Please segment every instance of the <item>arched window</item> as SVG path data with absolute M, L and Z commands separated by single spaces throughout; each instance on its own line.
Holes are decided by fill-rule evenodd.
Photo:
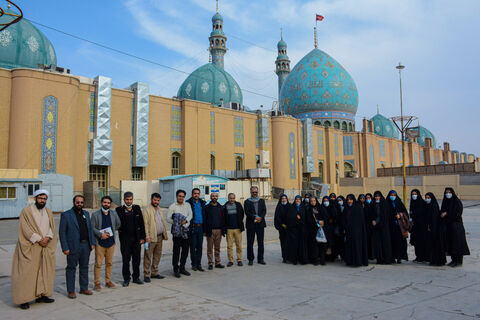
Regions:
M 353 127 L 352 123 L 349 123 L 349 131 L 352 132 L 353 131 Z
M 316 121 L 315 120 L 314 125 L 321 125 L 321 122 L 320 121 Z
M 335 121 L 334 124 L 334 128 L 336 129 L 340 129 L 340 125 L 339 121 Z
M 243 170 L 243 161 L 242 157 L 238 156 L 235 159 L 235 170 L 238 171 Z
M 325 121 L 323 125 L 325 126 L 323 127 L 331 127 L 331 125 L 330 121 L 326 120 L 328 121 Z
M 346 122 L 342 122 L 342 129 L 343 131 L 347 131 L 347 123 Z
M 319 177 L 320 182 L 323 183 L 324 181 L 324 176 L 323 161 L 320 161 L 318 165 Z
M 215 169 L 215 156 L 212 154 L 211 153 L 210 159 L 210 163 L 211 171 L 213 172 Z
M 173 154 L 172 152 L 172 158 L 171 156 L 172 162 L 172 169 L 171 171 L 172 175 L 178 175 L 180 172 L 180 155 L 178 152 L 174 152 Z
M 344 177 L 352 177 L 354 169 L 352 164 L 348 162 L 344 162 Z
M 219 40 L 217 38 L 215 41 L 215 45 L 218 45 L 219 44 Z

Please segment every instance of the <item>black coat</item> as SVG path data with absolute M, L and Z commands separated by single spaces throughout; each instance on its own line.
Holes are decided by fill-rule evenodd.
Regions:
M 259 224 L 255 223 L 255 216 L 256 214 L 253 202 L 252 201 L 248 199 L 244 201 L 244 210 L 246 217 L 246 229 L 253 229 L 256 225 L 260 225 L 260 226 L 265 228 L 266 226 L 265 218 L 266 214 L 266 207 L 265 200 L 261 198 L 260 198 L 258 202 L 258 216 L 263 219 L 262 220 Z
M 136 205 L 133 205 L 132 210 L 135 217 L 134 221 L 135 225 L 135 233 L 137 240 L 145 240 L 146 236 L 144 222 L 142 212 L 140 206 Z M 115 209 L 118 216 L 120 218 L 121 224 L 120 228 L 118 229 L 119 233 L 119 237 L 122 241 L 122 239 L 126 239 L 128 235 L 127 235 L 125 231 L 125 227 L 127 223 L 127 219 L 124 206 L 120 206 Z
M 377 260 L 377 263 L 384 264 L 392 264 L 392 253 L 390 233 L 389 217 L 387 211 L 385 199 L 381 197 L 380 203 L 376 203 L 376 202 L 371 205 L 372 209 L 372 215 L 369 222 L 372 232 L 371 244 L 372 250 L 372 257 Z M 375 226 L 373 226 L 372 221 L 375 221 Z
M 222 235 L 226 234 L 225 215 L 224 209 L 220 203 L 219 204 L 218 202 L 216 206 L 213 206 L 211 202 L 204 207 L 205 218 L 204 227 L 205 227 L 204 231 L 207 237 L 211 237 L 212 236 L 213 224 L 213 219 L 214 221 L 213 215 L 219 214 L 220 228 L 222 231 Z
M 429 219 L 428 227 L 431 231 L 429 232 L 431 240 L 430 264 L 439 266 L 446 264 L 447 242 L 447 234 L 446 219 L 441 217 L 440 210 L 438 203 L 434 195 L 430 193 L 428 193 L 432 199 L 431 203 L 426 205 L 426 212 Z
M 244 210 L 240 202 L 235 201 L 236 209 L 237 213 L 236 215 L 237 221 L 237 225 L 241 232 L 243 232 L 245 229 L 243 219 L 244 221 Z M 223 207 L 224 208 L 225 226 L 227 228 L 229 224 L 229 218 L 232 218 L 228 215 L 228 211 L 226 207 L 227 202 Z
M 389 219 L 390 234 L 391 238 L 392 255 L 393 259 L 399 259 L 408 260 L 407 245 L 407 240 L 403 235 L 397 218 L 395 217 L 399 213 L 403 213 L 408 216 L 407 211 L 403 203 L 397 195 L 395 202 L 395 207 L 389 198 L 386 199 L 387 205 L 387 211 Z
M 368 253 L 365 220 L 362 207 L 358 203 L 354 203 L 352 207 L 346 206 L 343 213 L 342 218 L 345 234 L 345 252 L 344 259 L 347 265 L 354 266 L 368 266 Z
M 424 261 L 429 261 L 430 251 L 430 240 L 430 236 L 428 232 L 428 223 L 429 219 L 427 215 L 426 208 L 426 204 L 420 194 L 419 190 L 414 189 L 418 195 L 416 200 L 411 199 L 410 204 L 410 217 L 412 220 L 413 224 L 410 236 L 410 244 L 415 247 L 415 251 L 416 259 L 421 262 Z
M 463 210 L 463 205 L 456 195 L 452 189 L 453 196 L 450 200 L 444 197 L 442 203 L 440 212 L 446 212 L 447 214 L 445 218 L 446 219 L 448 247 L 447 248 L 448 255 L 470 255 L 469 248 L 466 239 L 462 216 Z
M 295 202 L 289 206 L 287 217 L 287 238 L 286 242 L 287 248 L 287 260 L 292 263 L 307 263 L 308 259 L 307 258 L 305 233 L 305 209 L 302 203 L 297 211 Z M 297 215 L 301 217 L 298 219 Z

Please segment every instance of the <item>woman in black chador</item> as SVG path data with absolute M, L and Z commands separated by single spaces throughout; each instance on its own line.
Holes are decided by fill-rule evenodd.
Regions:
M 341 260 L 344 260 L 344 254 L 345 236 L 343 222 L 343 217 L 346 204 L 345 198 L 341 195 L 336 198 L 336 206 L 337 216 L 333 239 L 334 243 L 334 250 L 333 254 L 335 259 L 339 255 Z
M 287 233 L 286 235 L 287 219 L 288 210 L 290 205 L 288 201 L 288 197 L 284 194 L 282 194 L 278 202 L 275 210 L 274 221 L 274 227 L 278 230 L 281 248 L 283 262 L 285 263 L 287 258 L 286 251 L 287 246 L 286 245 Z
M 454 192 L 453 188 L 447 187 L 445 190 L 440 212 L 441 212 L 441 217 L 446 219 L 447 233 L 447 252 L 451 257 L 452 261 L 448 265 L 454 267 L 463 265 L 463 255 L 470 255 L 470 253 L 466 239 L 462 217 L 463 209 L 463 204 Z
M 369 260 L 374 259 L 373 257 L 372 248 L 372 223 L 371 223 L 373 215 L 373 197 L 371 193 L 367 193 L 365 196 L 365 202 L 363 207 L 364 209 L 364 213 L 366 230 L 367 240 L 368 256 Z
M 430 260 L 430 265 L 435 266 L 441 266 L 445 265 L 446 261 L 447 242 L 446 229 L 446 222 L 444 217 L 442 218 L 440 214 L 440 209 L 436 198 L 433 193 L 429 192 L 425 194 L 426 210 L 426 214 L 429 219 L 428 228 L 430 236 L 431 249 Z
M 372 232 L 371 247 L 372 245 L 372 255 L 374 259 L 376 259 L 377 264 L 392 264 L 392 253 L 390 233 L 389 218 L 387 210 L 387 204 L 384 197 L 380 191 L 376 191 L 374 194 L 374 198 L 372 206 L 372 214 L 369 222 Z
M 415 258 L 414 262 L 429 262 L 430 256 L 430 245 L 428 227 L 428 219 L 426 211 L 426 204 L 421 195 L 420 191 L 417 189 L 413 189 L 411 192 L 410 209 L 410 217 L 413 223 L 410 239 L 410 244 L 414 246 L 416 258 Z
M 294 201 L 289 207 L 287 215 L 287 239 L 286 243 L 287 247 L 287 262 L 294 264 L 298 263 L 303 264 L 307 263 L 307 256 L 305 242 L 305 209 L 302 200 L 301 196 L 297 195 Z
M 365 220 L 362 209 L 359 203 L 355 201 L 355 197 L 352 193 L 347 196 L 345 209 L 343 213 L 342 219 L 345 230 L 345 251 L 344 260 L 348 266 L 368 266 L 368 254 L 366 234 L 365 224 Z
M 316 237 L 319 228 L 326 229 L 326 223 L 327 213 L 325 209 L 320 204 L 315 196 L 311 196 L 309 205 L 306 211 L 306 215 L 305 222 L 306 220 L 307 242 L 307 250 L 310 262 L 316 265 L 320 264 L 325 266 L 325 256 L 327 245 L 327 243 L 321 243 L 317 242 Z
M 329 196 L 324 196 L 322 199 L 322 204 L 321 204 L 324 209 L 326 213 L 326 227 L 323 228 L 325 232 L 327 239 L 326 260 L 330 262 L 335 261 L 334 251 L 335 253 L 334 245 L 335 245 L 334 241 L 335 227 L 337 223 L 337 215 L 336 204 L 334 200 L 330 200 Z
M 401 263 L 402 259 L 408 261 L 407 247 L 408 227 L 408 214 L 406 209 L 403 203 L 394 190 L 391 190 L 388 194 L 387 201 L 387 212 L 389 217 L 389 221 L 391 241 L 392 250 L 393 262 Z

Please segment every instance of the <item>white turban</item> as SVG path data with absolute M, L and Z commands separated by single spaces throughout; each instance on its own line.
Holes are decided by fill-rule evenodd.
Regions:
M 39 196 L 37 195 L 45 194 L 47 197 L 48 199 L 49 195 L 49 192 L 47 190 L 43 189 L 38 189 L 40 190 L 36 190 L 33 195 L 35 197 Z

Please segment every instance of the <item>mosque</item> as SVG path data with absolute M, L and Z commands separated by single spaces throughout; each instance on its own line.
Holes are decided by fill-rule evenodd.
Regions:
M 314 181 L 328 185 L 334 191 L 342 177 L 376 177 L 376 169 L 400 167 L 404 161 L 407 166 L 421 166 L 479 161 L 474 155 L 451 150 L 447 142 L 439 149 L 434 134 L 426 128 L 418 127 L 419 137 L 406 142 L 405 155 L 402 151 L 399 131 L 390 119 L 380 114 L 363 120 L 361 130 L 355 120 L 360 96 L 353 78 L 337 60 L 315 46 L 292 68 L 287 52 L 287 43 L 282 39 L 277 43 L 278 55 L 275 62 L 278 79 L 278 109 L 271 112 L 252 111 L 244 105 L 241 87 L 224 68 L 227 43 L 222 15 L 217 11 L 212 18 L 212 30 L 209 37 L 210 61 L 192 72 L 179 88 L 176 97 L 170 98 L 150 94 L 148 84 L 134 81 L 128 88 L 114 88 L 108 75 L 99 75 L 93 79 L 71 74 L 69 70 L 57 67 L 57 59 L 54 47 L 47 37 L 25 18 L 0 32 L 0 111 L 4 120 L 0 130 L 0 169 L 35 169 L 42 174 L 62 174 L 73 178 L 73 190 L 81 192 L 85 181 L 96 181 L 105 192 L 120 188 L 121 180 L 153 180 L 171 175 L 227 173 L 229 178 L 256 178 L 245 174 L 247 169 L 265 169 L 262 178 L 267 180 L 272 189 L 295 193 L 305 189 L 305 183 Z

